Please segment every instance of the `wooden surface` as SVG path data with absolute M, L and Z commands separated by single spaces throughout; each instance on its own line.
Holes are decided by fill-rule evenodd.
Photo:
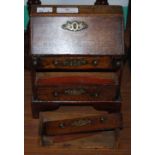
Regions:
M 85 72 L 80 74 L 78 71 L 78 74 L 74 72 L 64 72 L 58 73 L 58 76 L 61 75 L 61 77 L 57 77 L 57 72 L 51 72 L 47 73 L 53 76 L 49 77 L 44 73 L 42 74 L 46 75 L 41 77 L 41 78 L 37 77 L 37 80 L 35 84 L 36 88 L 36 92 L 34 92 L 36 98 L 34 98 L 35 100 L 44 101 L 95 101 L 113 101 L 116 99 L 117 95 L 118 86 L 118 82 L 114 81 L 112 72 L 109 76 L 109 78 L 103 78 L 107 76 L 109 74 L 105 73 L 96 73 L 95 77 L 94 74 L 88 73 Z
M 59 148 L 63 147 L 67 145 L 68 150 L 69 149 L 72 149 L 73 147 L 77 149 L 83 149 L 87 148 L 87 149 L 91 148 L 98 149 L 110 149 L 115 148 L 117 144 L 115 140 L 116 140 L 115 133 L 114 131 L 108 131 L 104 132 L 100 132 L 86 133 L 81 133 L 69 135 L 51 136 L 45 136 L 45 135 L 40 138 L 40 141 L 41 145 L 46 146 L 48 146 L 54 148 Z
M 35 78 L 35 83 L 34 81 L 35 88 L 33 94 L 33 106 L 32 104 L 33 109 L 34 117 L 38 117 L 38 111 L 43 110 L 45 111 L 54 109 L 60 105 L 70 105 L 68 104 L 75 105 L 81 105 L 85 104 L 88 105 L 92 105 L 96 108 L 99 109 L 103 109 L 105 110 L 110 109 L 107 111 L 115 110 L 115 113 L 119 108 L 119 104 L 118 102 L 119 98 L 118 81 L 118 77 L 112 72 L 58 72 L 37 72 Z M 42 103 L 46 101 L 48 103 Z
M 121 88 L 122 96 L 122 108 L 124 124 L 124 129 L 121 131 L 120 136 L 120 144 L 118 149 L 101 149 L 103 148 L 97 149 L 92 149 L 91 143 L 89 141 L 87 147 L 83 147 L 80 149 L 76 147 L 70 147 L 66 145 L 59 145 L 53 148 L 51 147 L 41 147 L 39 143 L 39 120 L 37 119 L 32 119 L 31 108 L 31 97 L 32 93 L 31 90 L 30 73 L 29 71 L 25 71 L 25 125 L 25 155 L 52 155 L 50 154 L 59 155 L 104 155 L 102 154 L 111 155 L 130 155 L 130 83 L 131 85 L 130 78 L 130 72 L 128 66 L 126 65 L 123 72 L 122 83 L 122 90 Z
M 120 128 L 122 127 L 122 117 L 120 113 L 114 113 L 110 114 L 105 112 L 106 111 L 98 111 L 96 110 L 92 107 L 87 106 L 83 107 L 84 106 L 80 107 L 79 106 L 72 108 L 74 107 L 67 106 L 63 107 L 61 106 L 58 110 L 50 112 L 44 112 L 40 114 L 40 118 L 42 134 L 51 136 L 55 135 L 59 135 L 75 133 L 79 133 L 95 131 L 99 131 L 111 129 Z M 93 112 L 92 113 L 92 108 L 95 111 Z M 71 112 L 70 109 L 73 109 Z M 82 109 L 85 108 L 84 110 Z M 86 112 L 87 110 L 87 114 Z M 66 116 L 67 114 L 67 118 Z
M 31 32 L 31 53 L 35 55 L 36 54 L 42 55 L 46 54 L 59 55 L 87 55 L 85 54 L 94 55 L 124 55 L 124 42 L 123 35 L 124 37 L 123 17 L 122 8 L 118 6 L 119 7 L 113 6 L 78 6 L 79 10 L 79 13 L 64 14 L 60 13 L 41 13 L 31 14 L 30 22 Z M 77 31 L 73 31 L 79 29 L 80 25 L 87 25 L 86 28 Z M 63 25 L 68 25 L 69 30 L 63 28 Z M 78 23 L 84 23 L 82 24 L 76 24 Z
M 90 70 L 103 69 L 107 69 L 112 70 L 116 69 L 121 66 L 122 62 L 121 61 L 122 57 L 120 56 L 94 56 L 88 55 L 90 56 L 80 56 L 74 55 L 70 56 L 70 55 L 64 56 L 62 55 L 58 56 L 54 55 L 50 56 L 52 55 L 45 56 L 47 55 L 42 56 L 38 55 L 40 56 L 35 55 L 37 56 L 33 56 L 33 67 L 38 70 L 43 70 L 41 69 L 48 70 L 56 70 L 60 69 L 67 70 Z
M 96 111 L 93 107 L 89 106 L 76 106 L 72 107 L 68 106 L 63 106 L 65 107 L 61 107 L 57 110 L 52 112 L 44 112 L 40 113 L 40 129 L 40 143 L 44 146 L 49 146 L 53 148 L 55 148 L 62 147 L 67 145 L 68 149 L 73 148 L 78 148 L 82 149 L 85 148 L 104 149 L 113 148 L 117 146 L 117 142 L 120 142 L 117 139 L 116 131 L 96 131 L 93 129 L 99 129 L 100 124 L 109 125 L 112 127 L 116 123 L 118 128 L 122 126 L 121 117 L 119 114 L 110 114 L 110 115 L 106 112 L 102 111 Z M 86 119 L 88 124 L 83 124 L 82 126 L 77 126 L 77 122 L 79 124 L 79 120 L 83 120 L 82 123 Z M 71 120 L 72 117 L 72 121 L 73 125 L 70 129 L 68 122 L 64 123 L 64 120 Z M 56 124 L 57 120 L 62 120 L 58 122 L 60 126 L 63 122 L 65 125 L 63 129 L 59 127 L 58 128 Z M 106 121 L 111 119 L 107 118 L 108 116 L 114 116 L 113 122 L 112 119 L 110 124 Z M 104 121 L 101 123 L 100 121 L 98 122 L 100 116 L 104 117 Z M 74 134 L 70 134 L 76 130 L 77 131 L 82 131 L 82 132 Z M 59 135 L 55 134 L 53 134 L 59 131 Z M 65 132 L 66 129 L 66 134 L 61 134 Z M 94 117 L 98 119 L 95 121 Z M 89 124 L 91 122 L 88 120 L 91 120 L 92 124 Z M 95 132 L 90 132 L 90 130 L 92 130 Z M 83 132 L 83 131 L 87 131 L 88 132 Z M 53 126 L 51 129 L 51 125 Z M 74 125 L 76 125 L 76 129 L 75 127 Z
M 75 104 L 81 106 L 93 106 L 95 109 L 100 110 L 105 110 L 109 112 L 120 112 L 120 107 L 121 103 L 119 99 L 115 101 L 84 101 L 80 102 L 74 101 L 67 102 L 63 101 L 59 102 L 55 101 L 42 101 L 32 100 L 33 114 L 34 118 L 38 118 L 39 116 L 39 112 L 42 111 L 56 110 L 58 108 L 63 105 L 71 105 L 75 106 Z

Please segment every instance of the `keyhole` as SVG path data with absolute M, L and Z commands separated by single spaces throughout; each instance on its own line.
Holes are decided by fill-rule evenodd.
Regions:
M 78 24 L 76 23 L 77 22 L 73 23 L 72 27 L 73 25 L 73 29 L 75 32 L 78 28 Z

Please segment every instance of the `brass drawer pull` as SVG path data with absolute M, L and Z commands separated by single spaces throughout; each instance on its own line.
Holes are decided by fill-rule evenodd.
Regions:
M 86 90 L 82 88 L 76 89 L 77 88 L 73 89 L 67 89 L 63 92 L 67 95 L 81 95 L 86 93 Z
M 78 66 L 88 65 L 89 64 L 87 60 L 83 59 L 67 59 L 63 61 L 63 62 L 58 60 L 54 60 L 53 63 L 55 66 L 64 66 L 62 67 L 67 66 L 75 66 L 73 67 Z M 97 66 L 99 64 L 99 60 L 95 60 L 97 59 L 93 60 L 94 61 L 90 62 L 90 65 Z
M 76 89 L 76 88 L 72 89 L 65 89 L 62 94 L 63 96 L 63 94 L 66 95 L 72 95 L 76 96 L 81 95 L 86 93 L 85 89 L 81 88 Z M 61 95 L 61 92 L 55 91 L 53 93 L 54 98 L 55 97 L 57 97 Z
M 70 123 L 65 126 L 65 124 L 64 123 L 60 123 L 59 126 L 59 127 L 63 129 L 63 128 L 71 126 L 69 127 L 82 127 L 83 126 L 92 124 L 92 121 L 89 119 L 78 119 L 80 120 L 76 120 Z
M 71 126 L 69 127 L 80 127 L 88 125 L 91 125 L 93 122 L 93 120 L 89 119 L 78 119 L 80 120 L 75 120 L 69 123 L 70 124 L 66 123 L 68 124 L 62 123 L 61 124 L 60 122 L 59 127 L 63 129 L 63 128 Z M 107 120 L 108 119 L 104 116 L 101 116 L 100 119 L 100 123 L 105 123 Z
M 75 32 L 78 31 L 88 28 L 88 26 L 85 22 L 81 21 L 67 21 L 66 23 L 62 25 L 62 27 L 63 29 Z
M 88 119 L 79 119 L 81 120 L 77 120 L 71 123 L 71 126 L 75 127 L 79 127 L 92 124 L 92 121 Z
M 60 96 L 61 95 L 66 95 L 64 96 L 69 95 L 74 96 L 85 95 L 89 95 L 91 97 L 95 97 L 95 98 L 100 96 L 100 94 L 98 92 L 92 93 L 87 92 L 87 90 L 83 88 L 67 88 L 69 89 L 65 89 L 63 92 L 55 91 L 53 92 L 53 96 L 56 97 Z
M 53 63 L 55 66 L 64 66 L 62 67 L 67 66 L 75 66 L 73 67 L 77 66 L 80 66 L 88 64 L 87 60 L 81 59 L 67 59 L 63 61 L 63 62 L 58 60 L 54 60 Z

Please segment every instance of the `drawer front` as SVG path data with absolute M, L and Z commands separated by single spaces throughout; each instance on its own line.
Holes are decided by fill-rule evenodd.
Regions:
M 77 85 L 57 86 L 52 86 L 46 87 L 48 86 L 42 87 L 37 87 L 36 94 L 36 98 L 37 100 L 46 101 L 103 101 L 114 100 L 116 99 L 117 85 L 91 85 L 93 86 L 87 85 L 81 85 L 75 84 Z
M 103 56 L 33 56 L 32 59 L 33 66 L 37 69 L 43 69 L 47 70 L 54 69 L 63 69 L 68 70 L 70 69 L 75 70 L 79 70 L 84 69 L 82 70 L 105 69 L 116 69 L 120 67 L 122 63 L 122 59 L 121 57 Z
M 120 113 L 113 113 L 111 114 L 105 113 L 101 114 L 98 114 L 90 116 L 77 118 L 71 119 L 61 120 L 55 121 L 51 121 L 43 122 L 42 127 L 43 127 L 42 132 L 42 134 L 51 136 L 59 134 L 59 135 L 62 134 L 86 132 L 102 130 L 108 130 L 122 127 L 122 118 Z

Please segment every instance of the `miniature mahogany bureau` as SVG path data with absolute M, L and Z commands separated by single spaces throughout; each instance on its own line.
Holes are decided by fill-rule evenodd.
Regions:
M 32 79 L 32 88 L 33 92 L 32 101 L 32 112 L 34 118 L 38 118 L 40 111 L 49 111 L 57 109 L 60 105 L 74 105 L 79 106 L 90 105 L 98 110 L 103 110 L 108 112 L 109 118 L 113 118 L 117 113 L 120 114 L 121 101 L 120 96 L 120 89 L 121 71 L 123 63 L 124 47 L 124 32 L 122 8 L 119 6 L 72 6 L 34 5 L 31 7 L 30 20 L 30 34 Z M 50 126 L 50 123 L 46 125 Z

